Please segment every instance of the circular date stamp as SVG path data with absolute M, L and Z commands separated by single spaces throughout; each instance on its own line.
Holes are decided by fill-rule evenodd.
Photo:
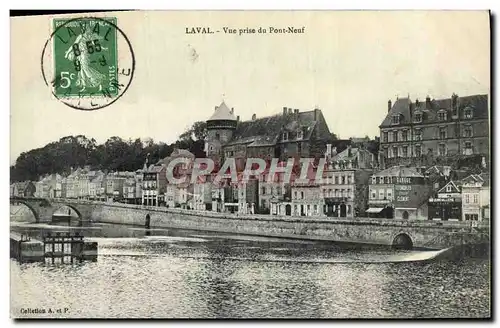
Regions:
M 45 83 L 50 89 L 54 97 L 70 107 L 80 110 L 96 110 L 110 105 L 117 101 L 128 89 L 132 81 L 135 69 L 135 59 L 132 46 L 126 35 L 117 25 L 117 19 L 113 17 L 82 17 L 78 18 L 53 18 L 52 23 L 53 32 L 43 48 L 41 62 L 42 75 Z

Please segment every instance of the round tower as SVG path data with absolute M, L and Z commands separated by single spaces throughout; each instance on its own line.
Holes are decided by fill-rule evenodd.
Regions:
M 208 157 L 222 155 L 221 151 L 224 144 L 232 140 L 234 131 L 236 130 L 237 122 L 233 109 L 229 109 L 223 101 L 220 106 L 216 106 L 214 114 L 207 120 L 206 153 Z

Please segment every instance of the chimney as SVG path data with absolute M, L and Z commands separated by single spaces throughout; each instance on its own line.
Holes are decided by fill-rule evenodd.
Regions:
M 454 93 L 453 93 L 451 97 L 451 103 L 452 109 L 454 109 L 458 107 L 458 95 Z
M 417 98 L 415 101 L 415 107 L 418 108 L 420 104 L 419 100 Z
M 239 114 L 236 118 L 237 122 L 241 121 L 240 120 L 240 118 Z
M 388 102 L 388 111 L 389 113 L 392 107 L 392 102 L 390 99 Z
M 319 113 L 319 109 L 316 107 L 314 110 L 314 121 L 317 121 L 318 119 Z
M 299 109 L 295 109 L 294 112 L 294 114 L 299 114 Z
M 293 111 L 293 109 L 292 108 L 288 108 L 288 114 L 291 115 Z
M 331 156 L 332 152 L 332 144 L 328 144 L 326 145 L 327 147 L 326 154 L 327 156 Z
M 255 112 L 252 116 L 252 121 L 255 121 L 256 120 L 256 116 Z
M 283 115 L 286 116 L 287 114 L 287 107 L 283 107 Z
M 234 114 L 234 108 L 232 107 L 230 111 L 231 114 Z
M 216 105 L 215 107 L 215 111 L 216 111 L 218 107 Z
M 426 100 L 426 109 L 431 109 L 431 99 L 429 95 L 427 95 Z
M 348 145 L 348 149 L 347 147 L 348 151 L 348 157 L 351 157 L 352 155 L 351 145 Z

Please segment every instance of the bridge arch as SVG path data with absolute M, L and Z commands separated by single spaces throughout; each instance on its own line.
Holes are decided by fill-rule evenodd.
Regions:
M 82 215 L 79 209 L 73 205 L 69 204 L 62 203 L 55 206 L 57 206 L 55 210 L 52 213 L 52 215 L 59 210 L 64 207 L 68 207 L 74 211 L 78 216 L 79 219 L 82 219 Z
M 398 249 L 402 249 L 409 250 L 413 248 L 413 246 L 414 242 L 409 234 L 405 232 L 398 232 L 392 239 L 392 247 Z
M 33 214 L 35 218 L 35 222 L 38 223 L 40 222 L 40 215 L 38 211 L 28 202 L 23 200 L 15 199 L 11 199 L 10 203 L 14 205 L 15 204 L 22 204 L 26 206 Z

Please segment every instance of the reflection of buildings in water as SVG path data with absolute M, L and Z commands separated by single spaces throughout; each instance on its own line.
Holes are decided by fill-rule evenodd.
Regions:
M 390 281 L 387 276 L 380 271 L 381 266 L 386 265 L 356 263 L 344 264 L 339 264 L 330 265 L 321 265 L 312 273 L 311 277 L 316 283 L 322 302 L 319 307 L 318 312 L 318 317 L 329 318 L 361 318 L 379 317 L 384 315 L 384 307 L 387 295 L 384 290 L 386 287 L 390 288 Z

